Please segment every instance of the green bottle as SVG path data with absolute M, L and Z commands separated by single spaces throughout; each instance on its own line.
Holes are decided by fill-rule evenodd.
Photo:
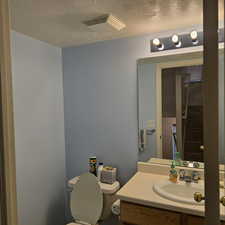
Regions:
M 177 166 L 181 166 L 182 162 L 181 164 L 181 159 L 180 152 L 176 152 L 175 155 L 175 165 Z

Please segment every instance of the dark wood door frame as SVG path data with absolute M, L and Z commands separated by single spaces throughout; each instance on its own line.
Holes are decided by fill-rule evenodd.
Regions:
M 219 172 L 218 129 L 218 61 L 218 0 L 203 0 L 203 16 L 204 38 L 204 57 L 203 80 L 204 80 L 203 87 L 204 98 L 203 100 L 203 104 L 204 138 L 204 145 L 205 149 L 204 153 L 205 171 L 205 196 L 206 200 L 205 205 L 205 214 L 206 218 L 205 225 L 220 225 L 220 216 L 219 193 Z
M 0 190 L 0 195 L 1 219 L 2 225 L 17 225 L 17 209 L 16 186 L 15 154 L 14 139 L 13 111 L 12 92 L 11 58 L 10 49 L 10 30 L 9 9 L 8 0 L 0 0 Z

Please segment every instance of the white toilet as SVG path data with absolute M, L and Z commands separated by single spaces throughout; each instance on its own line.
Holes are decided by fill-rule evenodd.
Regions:
M 99 220 L 103 220 L 107 218 L 111 213 L 111 207 L 113 203 L 116 199 L 115 194 L 121 185 L 117 181 L 113 184 L 106 184 L 99 182 L 94 175 L 89 173 L 85 173 L 79 177 L 74 178 L 68 182 L 69 187 L 72 188 L 70 199 L 70 203 L 71 213 L 76 223 L 71 223 L 67 225 L 96 225 Z

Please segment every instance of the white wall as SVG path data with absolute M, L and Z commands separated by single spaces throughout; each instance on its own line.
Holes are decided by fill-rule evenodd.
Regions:
M 61 225 L 65 224 L 65 155 L 64 132 L 63 96 L 62 81 L 62 72 L 61 49 L 33 39 L 18 33 L 12 31 L 12 58 L 13 80 L 14 104 L 15 133 L 16 153 L 17 185 L 19 216 L 19 225 L 52 225 L 54 224 Z

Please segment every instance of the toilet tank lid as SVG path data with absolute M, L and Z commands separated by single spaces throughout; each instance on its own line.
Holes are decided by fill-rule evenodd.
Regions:
M 106 194 L 112 194 L 116 193 L 119 189 L 120 187 L 120 183 L 117 181 L 116 181 L 112 184 L 108 184 L 100 182 L 99 183 L 100 186 L 103 193 Z M 71 188 L 73 188 L 75 184 L 76 184 L 79 179 L 79 176 L 78 176 L 76 177 L 75 177 L 72 179 L 68 181 L 68 186 Z

